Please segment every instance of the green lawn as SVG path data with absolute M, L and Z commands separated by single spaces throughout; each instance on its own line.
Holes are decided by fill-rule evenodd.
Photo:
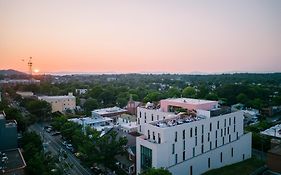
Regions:
M 217 169 L 211 170 L 203 174 L 206 175 L 238 175 L 236 174 L 243 175 L 248 175 L 254 171 L 258 168 L 264 165 L 264 162 L 255 158 L 250 158 L 252 159 L 245 160 L 245 161 L 234 164 Z

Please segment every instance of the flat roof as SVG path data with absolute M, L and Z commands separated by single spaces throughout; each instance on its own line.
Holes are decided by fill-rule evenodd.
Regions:
M 0 163 L 0 167 L 4 167 L 4 173 L 7 172 L 11 172 L 15 170 L 24 168 L 26 165 L 25 161 L 19 149 L 17 147 L 17 149 L 1 151 L 3 157 L 3 152 L 7 158 L 7 160 L 3 162 L 1 160 Z M 2 169 L 1 171 L 3 171 Z
M 78 123 L 82 125 L 84 120 L 85 124 L 94 124 L 103 122 L 112 121 L 113 119 L 106 117 L 86 117 L 84 118 L 77 118 L 67 119 L 70 121 Z
M 116 107 L 105 108 L 93 110 L 92 113 L 95 113 L 100 115 L 104 115 L 118 113 L 127 112 L 127 110 L 121 108 L 114 106 Z
M 43 100 L 48 99 L 64 99 L 75 98 L 75 96 L 71 95 L 72 96 L 66 95 L 64 96 L 39 96 L 38 98 Z
M 197 105 L 200 104 L 206 104 L 215 102 L 219 102 L 218 101 L 214 101 L 201 99 L 185 98 L 167 98 L 169 99 L 164 99 L 160 101 L 170 102 L 185 103 Z

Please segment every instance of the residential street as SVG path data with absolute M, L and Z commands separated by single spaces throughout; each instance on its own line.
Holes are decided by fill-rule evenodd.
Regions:
M 62 143 L 62 140 L 60 136 L 51 136 L 51 134 L 43 130 L 43 126 L 42 126 L 39 124 L 35 124 L 31 126 L 30 126 L 29 130 L 35 131 L 38 134 L 43 138 L 44 149 L 46 149 L 46 151 L 50 151 L 51 153 L 55 155 L 59 155 L 60 151 L 60 150 L 64 150 L 67 155 L 67 157 L 66 159 L 61 161 L 62 165 L 65 162 L 68 168 L 65 168 L 65 174 L 80 175 L 89 175 L 93 174 L 91 171 L 85 168 L 80 164 L 80 160 L 79 160 L 75 157 L 73 153 L 72 153 L 68 150 L 65 147 Z

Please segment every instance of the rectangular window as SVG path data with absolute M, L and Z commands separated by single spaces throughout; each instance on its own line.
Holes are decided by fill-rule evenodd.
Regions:
M 190 171 L 189 175 L 193 175 L 193 169 L 191 165 L 190 167 Z
M 158 132 L 158 142 L 160 145 L 161 141 L 160 132 L 159 134 Z
M 217 139 L 215 142 L 215 146 L 217 149 Z
M 236 132 L 236 125 L 234 125 L 234 132 Z
M 145 114 L 145 120 L 146 118 L 146 112 Z
M 155 134 L 153 130 L 153 140 L 155 140 Z
M 176 153 L 175 152 L 175 144 L 172 144 L 172 154 Z
M 203 155 L 204 151 L 204 145 L 202 145 L 201 148 L 201 152 Z
M 229 142 L 231 142 L 231 135 L 229 135 Z
M 210 168 L 210 158 L 208 158 L 208 168 Z
M 185 150 L 185 139 L 183 142 L 183 150 Z
M 179 163 L 178 162 L 178 157 L 176 153 L 175 155 L 175 164 Z
M 195 146 L 197 146 L 197 137 L 195 137 Z
M 185 161 L 185 151 L 183 151 L 183 161 Z
M 202 134 L 204 134 L 204 125 L 202 125 L 201 129 L 202 127 Z
M 227 127 L 227 134 L 229 134 L 229 127 Z
M 152 167 L 152 150 L 148 148 L 141 145 L 141 153 L 140 157 L 141 163 L 141 168 L 142 170 L 146 170 Z
M 224 127 L 226 127 L 226 119 L 224 119 Z
M 201 139 L 201 143 L 205 142 L 204 141 L 204 135 L 202 135 Z
M 231 125 L 231 118 L 229 118 L 229 125 Z
M 195 136 L 197 136 L 197 127 L 195 127 Z
M 237 141 L 238 139 L 239 135 L 238 137 L 238 132 L 236 132 Z
M 234 117 L 234 124 L 236 124 L 236 117 Z
M 223 136 L 222 138 L 223 144 L 224 146 L 225 141 Z
M 245 160 L 245 154 L 243 154 L 243 160 Z
M 212 142 L 210 142 L 210 151 L 212 148 Z
M 208 133 L 208 143 L 210 140 L 210 133 Z
M 150 131 L 148 129 L 148 139 L 150 139 Z
M 223 135 L 223 129 L 221 129 L 221 138 Z
M 183 130 L 182 136 L 183 134 L 183 139 L 185 139 L 185 130 Z
M 151 116 L 151 121 L 153 121 L 154 120 L 153 113 Z
M 218 136 L 217 129 L 215 133 L 215 137 L 217 140 L 217 134 Z
M 175 142 L 177 142 L 177 132 L 175 132 Z
M 219 121 L 217 121 L 217 129 L 221 128 L 219 126 Z
M 192 137 L 192 128 L 190 128 L 190 137 Z
M 212 123 L 210 123 L 210 133 L 212 130 Z
M 193 158 L 195 155 L 195 146 L 193 149 Z
M 220 162 L 222 162 L 223 161 L 222 152 L 220 154 Z
M 226 134 L 226 128 L 224 128 L 224 137 Z
M 233 157 L 234 153 L 234 149 L 232 147 L 231 149 L 231 157 Z

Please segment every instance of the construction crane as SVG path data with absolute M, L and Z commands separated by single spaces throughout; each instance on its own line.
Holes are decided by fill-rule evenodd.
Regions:
M 28 63 L 28 68 L 30 76 L 32 77 L 32 63 L 33 65 L 32 61 L 32 57 L 30 57 Z

